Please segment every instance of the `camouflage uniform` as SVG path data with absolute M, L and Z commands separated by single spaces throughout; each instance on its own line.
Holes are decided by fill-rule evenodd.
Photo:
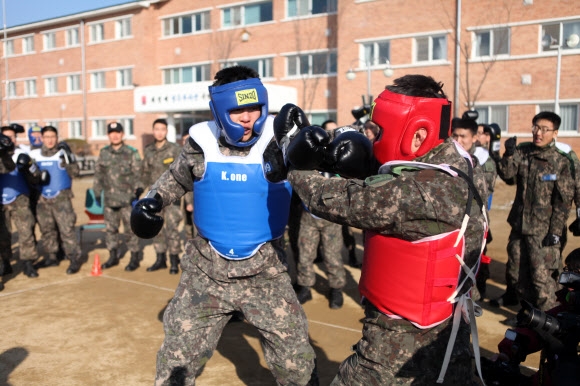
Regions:
M 314 268 L 314 261 L 317 255 L 317 251 L 319 243 L 322 245 L 323 259 L 327 272 L 330 289 L 342 289 L 346 283 L 346 274 L 343 264 L 341 251 L 343 242 L 342 237 L 342 226 L 320 218 L 316 218 L 306 211 L 303 211 L 300 223 L 300 227 L 298 243 L 300 254 L 299 252 L 298 274 L 297 281 L 300 286 L 312 287 L 315 283 L 316 279 Z
M 395 174 L 380 175 L 366 180 L 326 179 L 316 172 L 292 170 L 287 177 L 295 190 L 312 213 L 333 222 L 411 241 L 451 231 L 460 228 L 467 207 L 468 185 L 462 178 L 454 178 L 443 172 L 432 170 L 410 170 Z M 343 362 L 332 385 L 349 385 L 434 384 L 441 368 L 451 328 L 452 318 L 433 328 L 419 329 L 405 319 L 390 318 L 380 313 L 370 302 L 365 301 L 365 315 L 362 339 L 354 346 L 355 353 Z M 469 330 L 465 322 L 461 321 L 444 384 L 455 385 L 468 385 L 473 377 L 469 339 Z M 465 250 L 464 261 L 471 268 L 477 263 L 480 255 L 485 224 L 480 208 L 474 200 L 471 207 L 470 219 L 465 234 Z M 468 166 L 450 138 L 443 143 L 415 161 L 433 164 L 449 164 L 467 173 Z M 474 183 L 480 195 L 485 198 L 485 183 L 480 168 L 474 168 Z
M 267 363 L 278 383 L 282 385 L 307 385 L 314 368 L 315 354 L 309 343 L 307 319 L 290 282 L 281 239 L 265 242 L 251 258 L 240 260 L 224 259 L 213 250 L 207 240 L 199 235 L 187 242 L 186 250 L 181 262 L 183 272 L 174 296 L 164 314 L 165 339 L 157 356 L 156 385 L 168 385 L 179 380 L 188 385 L 194 384 L 196 375 L 213 354 L 223 329 L 235 311 L 243 313 L 247 321 L 257 327 L 262 336 L 262 345 Z M 194 179 L 203 176 L 205 170 L 204 155 L 200 147 L 190 138 L 177 159 L 152 187 L 162 196 L 164 206 L 170 205 L 192 189 Z M 273 140 L 263 154 L 264 162 L 269 165 L 266 176 L 268 180 L 275 182 L 285 180 L 287 172 L 282 155 L 276 144 Z M 222 136 L 219 143 L 220 151 L 227 156 L 246 156 L 252 147 L 239 148 L 228 145 Z
M 10 172 L 15 169 L 15 164 L 11 156 L 11 152 L 6 152 L 0 155 L 0 174 L 5 174 Z M 9 232 L 4 216 L 0 216 L 0 235 L 5 234 Z M 5 269 L 3 259 L 0 258 L 0 270 L 3 274 Z M 7 248 L 11 249 L 11 245 L 6 246 L 1 244 L 0 246 L 3 250 Z M 3 290 L 4 286 L 0 280 L 0 291 Z M 4 237 L 0 237 L 1 240 L 4 241 Z M 11 243 L 11 239 L 7 241 Z
M 168 169 L 170 165 L 178 156 L 180 152 L 180 146 L 174 143 L 167 141 L 158 149 L 154 143 L 147 145 L 144 150 L 144 156 L 142 164 L 142 184 L 145 186 L 150 186 Z M 171 255 L 181 254 L 180 235 L 178 229 L 179 224 L 182 218 L 180 207 L 181 200 L 177 199 L 172 205 L 166 206 L 160 214 L 164 219 L 164 224 L 160 233 L 154 238 L 153 242 L 156 253 L 160 253 L 165 254 L 168 250 Z
M 189 192 L 184 195 L 183 200 L 183 207 L 184 229 L 187 240 L 196 236 L 197 235 L 197 231 L 193 223 L 193 219 L 194 211 L 188 211 L 187 208 L 188 204 L 193 206 L 193 192 Z
M 498 174 L 507 184 L 515 180 L 517 185 L 516 196 L 508 217 L 508 222 L 512 228 L 507 246 L 508 260 L 506 267 L 506 283 L 508 287 L 516 289 L 521 298 L 529 301 L 536 307 L 542 310 L 548 310 L 557 304 L 555 293 L 558 289 L 557 279 L 562 267 L 560 245 L 542 247 L 542 240 L 549 234 L 560 236 L 566 224 L 572 199 L 574 194 L 574 181 L 571 172 L 569 159 L 555 147 L 555 142 L 542 148 L 528 142 L 519 144 L 513 156 L 504 156 L 498 164 Z
M 130 251 L 136 253 L 140 252 L 139 238 L 131 232 L 130 223 L 131 205 L 135 197 L 135 190 L 142 185 L 139 179 L 141 175 L 141 159 L 137 149 L 124 144 L 117 151 L 109 145 L 101 149 L 95 168 L 94 184 L 93 188 L 96 197 L 100 197 L 104 190 L 104 218 L 106 229 L 106 246 L 109 251 L 116 250 L 119 245 L 119 227 L 122 220 L 125 232 L 128 237 L 127 245 Z
M 72 260 L 77 260 L 81 258 L 81 249 L 76 235 L 75 226 L 77 217 L 72 205 L 73 193 L 71 189 L 63 189 L 55 198 L 49 198 L 45 197 L 41 194 L 38 199 L 36 206 L 37 219 L 42 235 L 42 244 L 49 256 L 49 260 L 55 260 L 59 248 L 58 237 L 59 232 L 63 248 L 67 257 Z M 67 173 L 71 179 L 78 177 L 80 172 L 78 164 L 75 162 L 68 164 L 62 161 Z M 44 157 L 52 157 L 60 151 L 56 146 L 49 150 L 44 144 L 40 149 L 40 154 Z M 36 150 L 30 153 L 30 156 L 34 158 Z M 38 165 L 42 170 L 42 164 Z

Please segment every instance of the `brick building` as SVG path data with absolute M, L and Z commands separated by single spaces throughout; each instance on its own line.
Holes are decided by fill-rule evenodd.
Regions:
M 315 124 L 331 117 L 341 124 L 353 123 L 351 110 L 370 95 L 376 95 L 395 78 L 406 74 L 421 73 L 441 80 L 458 116 L 471 106 L 480 112 L 480 121 L 500 123 L 505 136 L 517 135 L 522 142 L 531 138 L 531 117 L 540 110 L 557 110 L 564 119 L 558 138 L 580 151 L 579 119 L 580 91 L 577 72 L 580 67 L 580 1 L 560 0 L 443 0 L 428 2 L 417 0 L 278 0 L 259 1 L 196 0 L 151 0 L 129 2 L 119 5 L 7 28 L 3 40 L 0 76 L 3 82 L 1 120 L 20 123 L 26 127 L 51 124 L 58 127 L 62 138 L 84 138 L 95 152 L 107 143 L 106 124 L 114 120 L 122 122 L 126 128 L 128 143 L 140 149 L 150 141 L 151 122 L 158 117 L 168 118 L 175 130 L 170 137 L 176 138 L 193 123 L 210 118 L 207 89 L 216 71 L 226 65 L 243 64 L 257 68 L 268 88 L 273 112 L 286 102 L 294 102 L 306 110 Z

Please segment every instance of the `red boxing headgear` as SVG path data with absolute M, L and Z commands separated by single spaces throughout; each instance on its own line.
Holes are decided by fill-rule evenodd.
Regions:
M 444 141 L 450 134 L 451 102 L 445 98 L 421 97 L 409 96 L 392 92 L 385 89 L 375 100 L 373 104 L 370 119 L 382 128 L 378 138 L 374 143 L 373 148 L 375 157 L 381 164 L 394 160 L 410 160 L 423 155 Z M 411 153 L 411 145 L 415 132 L 424 127 L 427 131 L 427 137 L 416 152 Z

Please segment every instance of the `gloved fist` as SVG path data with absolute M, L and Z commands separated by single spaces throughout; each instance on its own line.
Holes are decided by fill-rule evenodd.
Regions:
M 302 170 L 312 170 L 317 168 L 324 160 L 324 148 L 330 141 L 329 135 L 325 130 L 318 126 L 308 126 L 299 131 L 295 138 L 289 143 L 286 156 L 287 162 L 297 169 Z
M 577 217 L 571 225 L 570 223 L 569 229 L 571 233 L 575 236 L 580 236 L 580 208 L 575 209 L 577 213 Z
M 14 150 L 14 144 L 11 139 L 7 136 L 3 134 L 0 133 L 0 156 L 2 156 Z
M 517 145 L 517 137 L 515 136 L 510 138 L 509 138 L 505 141 L 504 145 L 505 149 L 504 156 L 512 156 L 515 152 Z
M 62 141 L 57 144 L 57 149 L 62 150 L 64 151 L 63 158 L 64 158 L 66 163 L 69 164 L 75 162 L 75 157 L 70 147 L 66 142 Z
M 346 178 L 365 178 L 372 173 L 372 159 L 373 155 L 372 144 L 368 138 L 363 134 L 357 131 L 346 131 L 337 136 L 325 149 L 324 156 L 324 165 L 325 171 L 330 171 Z
M 542 244 L 543 247 L 547 247 L 556 245 L 560 243 L 560 237 L 554 234 L 549 234 L 543 239 Z
M 134 234 L 141 238 L 150 239 L 156 236 L 160 231 L 163 225 L 164 221 L 162 217 L 157 215 L 163 208 L 161 197 L 154 191 L 150 191 L 145 198 L 138 200 L 131 212 L 131 228 Z
M 294 104 L 286 104 L 281 109 L 275 118 L 273 124 L 274 134 L 278 147 L 284 151 L 290 142 L 292 140 L 299 130 L 310 125 L 310 124 L 303 110 Z
M 20 172 L 27 173 L 33 173 L 36 171 L 36 167 L 31 158 L 28 154 L 24 153 L 22 153 L 17 156 L 16 166 Z

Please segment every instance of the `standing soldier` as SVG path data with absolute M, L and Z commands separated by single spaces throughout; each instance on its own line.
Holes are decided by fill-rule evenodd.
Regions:
M 12 154 L 14 150 L 14 144 L 11 139 L 4 134 L 0 133 L 0 175 L 4 174 L 9 173 L 15 169 L 15 164 L 12 158 Z M 6 224 L 3 216 L 0 216 L 0 234 L 7 231 L 7 224 Z M 0 271 L 4 272 L 4 263 L 2 259 L 0 259 Z M 0 291 L 4 290 L 4 285 L 0 280 Z
M 168 132 L 166 119 L 156 119 L 153 123 L 153 135 L 155 142 L 146 146 L 144 150 L 143 169 L 141 181 L 144 186 L 150 186 L 165 172 L 180 153 L 181 149 L 179 145 L 169 142 L 166 137 Z M 153 242 L 156 253 L 156 261 L 151 267 L 147 268 L 148 273 L 154 271 L 167 268 L 166 259 L 166 254 L 169 249 L 170 262 L 171 266 L 169 274 L 177 274 L 179 270 L 179 255 L 181 251 L 180 238 L 178 227 L 182 217 L 182 213 L 180 209 L 181 200 L 177 200 L 162 210 L 162 214 L 165 220 L 163 228 L 159 234 L 154 238 Z
M 561 119 L 558 115 L 552 112 L 539 112 L 532 120 L 533 141 L 516 145 L 516 137 L 509 138 L 504 143 L 505 151 L 498 163 L 498 175 L 506 182 L 515 180 L 517 185 L 515 199 L 508 217 L 508 222 L 512 228 L 508 242 L 508 260 L 506 266 L 506 291 L 500 298 L 491 300 L 490 305 L 497 307 L 501 305 L 518 305 L 518 296 L 529 301 L 535 307 L 545 311 L 557 305 L 555 293 L 558 288 L 557 277 L 562 268 L 560 249 L 560 239 L 566 224 L 575 188 L 570 161 L 566 154 L 558 149 L 555 144 Z
M 140 177 L 141 173 L 141 157 L 136 149 L 123 143 L 124 129 L 120 123 L 114 122 L 108 124 L 107 129 L 110 144 L 101 150 L 95 167 L 94 188 L 95 197 L 99 200 L 104 190 L 104 218 L 106 229 L 106 246 L 110 254 L 108 260 L 100 266 L 105 269 L 118 265 L 120 257 L 119 252 L 119 226 L 122 221 L 128 240 L 127 244 L 131 254 L 130 263 L 125 267 L 125 271 L 133 271 L 139 267 L 141 258 L 141 252 L 138 237 L 131 231 L 130 224 L 131 204 L 142 192 Z
M 39 277 L 33 263 L 38 258 L 37 245 L 34 235 L 34 228 L 36 221 L 30 207 L 30 186 L 48 182 L 48 172 L 39 170 L 30 157 L 20 146 L 16 145 L 14 152 L 13 159 L 17 167 L 12 172 L 0 175 L 1 207 L 6 227 L 0 230 L 0 252 L 4 265 L 3 271 L 0 275 L 13 273 L 10 261 L 12 257 L 11 240 L 11 221 L 17 228 L 20 247 L 20 260 L 24 261 L 23 271 L 25 275 L 31 278 Z M 10 138 L 12 142 L 16 144 L 16 134 L 24 132 L 24 128 L 16 123 L 1 128 L 2 133 Z
M 51 126 L 42 127 L 42 147 L 31 151 L 30 156 L 34 159 L 41 170 L 46 170 L 50 175 L 49 183 L 41 186 L 36 208 L 38 221 L 42 235 L 43 244 L 48 254 L 47 258 L 39 264 L 39 267 L 57 266 L 59 262 L 57 258 L 58 247 L 57 230 L 60 234 L 66 256 L 70 261 L 70 265 L 66 272 L 70 274 L 77 273 L 81 267 L 81 251 L 75 230 L 76 216 L 72 204 L 72 178 L 79 176 L 79 167 L 69 146 L 64 142 L 58 143 L 58 134 L 57 129 Z

